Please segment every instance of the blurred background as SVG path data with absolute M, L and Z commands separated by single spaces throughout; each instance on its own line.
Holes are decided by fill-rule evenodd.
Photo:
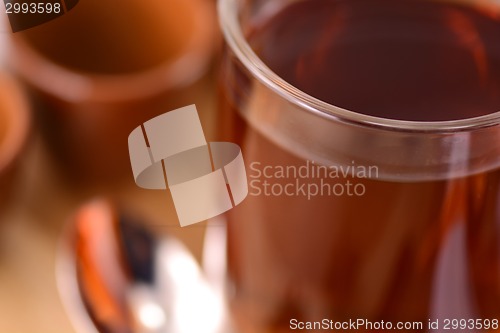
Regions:
M 165 191 L 149 191 L 138 188 L 135 184 L 128 159 L 127 136 L 130 131 L 156 115 L 191 104 L 196 104 L 208 142 L 215 138 L 216 88 L 216 68 L 221 46 L 221 38 L 215 15 L 215 1 L 209 0 L 105 0 L 81 0 L 74 8 L 63 5 L 63 13 L 52 20 L 16 33 L 10 32 L 9 22 L 1 22 L 0 127 L 0 332 L 74 332 L 58 295 L 55 274 L 56 260 L 63 230 L 71 222 L 75 213 L 85 202 L 102 197 L 109 198 L 145 223 L 158 235 L 169 234 L 178 237 L 197 258 L 201 258 L 205 223 L 180 229 L 169 193 Z

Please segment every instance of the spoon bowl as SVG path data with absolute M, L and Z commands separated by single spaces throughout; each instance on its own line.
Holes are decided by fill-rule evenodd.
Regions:
M 227 314 L 223 296 L 208 282 L 196 260 L 181 242 L 170 236 L 158 238 L 140 222 L 120 213 L 114 204 L 107 200 L 99 199 L 83 205 L 72 218 L 62 237 L 57 264 L 57 277 L 60 294 L 70 319 L 79 333 L 98 333 L 103 332 L 120 333 L 125 332 L 136 333 L 164 332 L 175 333 L 228 333 Z

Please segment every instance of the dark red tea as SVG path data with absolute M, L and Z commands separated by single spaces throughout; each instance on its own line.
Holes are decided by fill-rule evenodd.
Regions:
M 500 319 L 500 228 L 499 205 L 500 173 L 496 170 L 451 179 L 426 180 L 417 178 L 398 180 L 375 176 L 354 180 L 366 188 L 364 195 L 322 195 L 309 199 L 302 195 L 268 195 L 257 193 L 251 182 L 256 179 L 283 186 L 294 181 L 289 175 L 281 178 L 274 173 L 279 166 L 299 167 L 312 163 L 301 157 L 301 152 L 286 149 L 269 138 L 255 123 L 249 124 L 241 114 L 250 112 L 258 95 L 254 78 L 229 51 L 222 70 L 221 91 L 226 137 L 242 147 L 250 182 L 250 194 L 242 204 L 228 213 L 228 257 L 232 307 L 241 331 L 255 333 L 287 332 L 324 319 L 340 322 L 361 319 L 374 322 L 391 322 L 394 330 L 398 322 L 423 323 L 413 331 L 429 331 L 429 319 L 440 321 L 439 331 L 444 329 L 446 319 L 477 319 L 494 321 Z M 274 13 L 254 19 L 245 30 L 251 46 L 268 67 L 289 83 L 312 96 L 334 105 L 363 114 L 400 120 L 427 121 L 455 120 L 490 114 L 500 110 L 500 16 L 497 11 L 447 2 L 406 0 L 312 0 L 292 2 Z M 375 331 L 374 327 L 360 326 L 357 331 Z M 267 113 L 272 114 L 274 104 L 260 103 L 268 108 Z M 307 184 L 320 181 L 316 178 L 301 180 Z M 267 177 L 262 170 L 267 166 L 273 177 Z M 332 186 L 336 180 L 324 179 Z M 307 331 L 323 331 L 316 327 Z
M 254 28 L 249 37 L 254 49 L 265 63 L 283 79 L 305 92 L 328 103 L 365 114 L 394 119 L 425 121 L 449 120 L 473 117 L 500 111 L 500 22 L 493 15 L 449 2 L 378 0 L 317 0 L 298 2 L 288 6 L 263 24 Z

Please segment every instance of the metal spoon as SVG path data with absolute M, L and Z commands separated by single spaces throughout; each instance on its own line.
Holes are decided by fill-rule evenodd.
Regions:
M 85 205 L 76 213 L 62 238 L 57 264 L 57 277 L 60 294 L 71 320 L 79 333 L 155 333 L 159 332 L 178 333 L 223 333 L 231 331 L 227 321 L 227 314 L 223 295 L 207 281 L 196 261 L 187 249 L 177 240 L 171 237 L 156 238 L 154 234 L 132 218 L 120 215 L 113 204 L 105 200 L 96 200 Z

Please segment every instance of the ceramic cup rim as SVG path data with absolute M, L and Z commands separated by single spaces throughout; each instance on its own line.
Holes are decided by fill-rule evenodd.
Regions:
M 26 82 L 41 91 L 66 102 L 75 103 L 86 101 L 112 102 L 150 97 L 170 90 L 181 89 L 191 84 L 201 77 L 208 69 L 214 49 L 214 39 L 216 39 L 216 25 L 215 14 L 206 1 L 201 0 L 179 1 L 180 4 L 190 6 L 188 12 L 194 16 L 192 32 L 184 46 L 184 51 L 180 52 L 176 57 L 143 71 L 115 74 L 102 74 L 78 70 L 62 66 L 34 49 L 20 34 L 13 37 L 10 60 L 13 67 Z M 78 9 L 75 8 L 66 15 L 74 14 Z

